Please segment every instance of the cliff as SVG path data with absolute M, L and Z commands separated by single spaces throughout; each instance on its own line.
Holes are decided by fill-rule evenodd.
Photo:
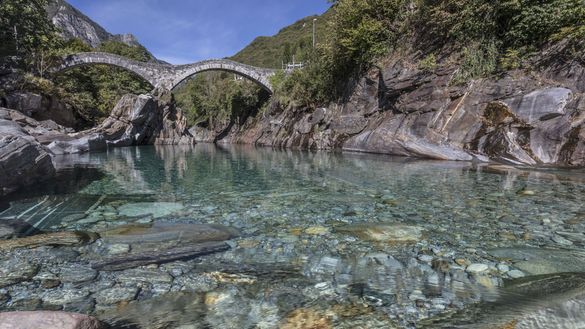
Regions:
M 282 148 L 341 150 L 421 157 L 446 160 L 487 161 L 532 165 L 585 166 L 585 56 L 567 52 L 567 45 L 562 42 L 545 49 L 531 61 L 532 71 L 513 70 L 502 74 L 457 85 L 452 81 L 458 66 L 451 63 L 442 64 L 432 71 L 419 68 L 414 60 L 417 54 L 408 54 L 388 59 L 383 66 L 371 70 L 348 91 L 346 100 L 318 109 L 293 107 L 283 108 L 274 102 L 266 112 L 244 122 L 209 128 L 195 127 L 191 130 L 198 141 L 252 144 Z

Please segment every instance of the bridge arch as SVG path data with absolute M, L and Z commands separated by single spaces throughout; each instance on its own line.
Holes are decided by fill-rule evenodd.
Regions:
M 139 76 L 155 87 L 159 84 L 160 77 L 166 75 L 164 71 L 170 69 L 170 65 L 166 66 L 159 64 L 140 62 L 116 55 L 107 53 L 95 52 L 89 53 L 82 53 L 66 56 L 60 66 L 52 70 L 55 73 L 67 70 L 76 67 L 95 64 L 101 64 L 113 66 L 121 68 L 131 72 Z
M 270 77 L 275 74 L 275 70 L 259 68 L 243 64 L 229 60 L 223 59 L 221 60 L 209 60 L 185 65 L 175 66 L 176 74 L 171 84 L 173 89 L 184 81 L 197 74 L 209 71 L 223 71 L 237 74 L 255 82 L 271 93 L 273 92 L 272 86 L 270 81 Z
M 65 57 L 61 65 L 52 70 L 54 73 L 78 66 L 96 64 L 102 64 L 116 66 L 132 72 L 143 78 L 155 87 L 161 87 L 172 90 L 185 80 L 196 74 L 208 71 L 225 71 L 235 73 L 243 76 L 259 84 L 271 93 L 273 92 L 270 77 L 274 75 L 276 71 L 269 69 L 259 68 L 224 59 L 218 60 L 209 60 L 183 65 L 175 65 L 156 63 L 148 63 L 136 61 L 120 56 L 108 53 L 94 52 L 69 55 Z

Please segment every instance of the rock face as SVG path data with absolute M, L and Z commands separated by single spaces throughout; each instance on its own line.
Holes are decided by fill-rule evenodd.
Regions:
M 0 108 L 0 195 L 11 192 L 20 187 L 30 185 L 55 176 L 55 170 L 51 157 L 47 149 L 43 146 L 23 128 L 15 121 L 12 120 L 10 111 Z
M 119 147 L 137 145 L 190 145 L 194 144 L 194 140 L 187 128 L 186 119 L 180 109 L 176 107 L 170 91 L 155 90 L 154 94 L 142 95 L 125 95 L 118 103 L 109 117 L 99 126 L 93 129 L 74 134 L 70 134 L 62 138 L 58 138 L 47 146 L 55 154 L 64 154 L 81 153 L 91 151 L 102 150 L 108 147 Z
M 0 328 L 5 329 L 36 329 L 40 328 L 49 329 L 104 329 L 109 327 L 101 323 L 96 319 L 86 315 L 80 314 L 61 312 L 39 311 L 33 312 L 14 312 L 0 313 Z
M 241 124 L 233 124 L 224 129 L 194 127 L 191 132 L 200 140 L 208 142 L 253 144 L 283 148 L 330 149 L 454 160 L 495 161 L 516 164 L 577 166 L 585 164 L 585 85 L 585 67 L 582 61 L 572 61 L 572 65 L 563 65 L 553 48 L 535 60 L 534 67 L 537 72 L 532 75 L 517 70 L 496 78 L 472 81 L 465 85 L 453 85 L 452 79 L 457 68 L 446 64 L 432 72 L 416 69 L 417 65 L 403 58 L 391 61 L 382 68 L 373 70 L 349 91 L 346 102 L 319 109 L 293 108 L 283 109 L 274 104 L 268 113 Z
M 76 115 L 74 111 L 68 109 L 66 105 L 53 96 L 41 95 L 33 93 L 23 92 L 14 92 L 16 93 L 11 93 L 4 98 L 5 103 L 4 106 L 11 109 L 16 110 L 38 121 L 43 121 L 50 120 L 60 125 L 67 127 L 76 128 L 82 120 L 81 118 Z
M 103 42 L 111 40 L 121 41 L 131 46 L 141 46 L 134 36 L 129 34 L 123 35 L 113 35 L 107 31 L 102 27 L 75 8 L 63 0 L 51 0 L 47 7 L 47 13 L 49 18 L 53 23 L 61 32 L 61 36 L 66 39 L 71 39 L 75 38 L 80 39 L 92 47 L 97 47 Z

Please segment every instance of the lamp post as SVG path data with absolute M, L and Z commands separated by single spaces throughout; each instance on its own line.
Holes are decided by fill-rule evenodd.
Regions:
M 313 21 L 313 48 L 315 48 L 316 44 L 316 24 L 317 18 L 314 18 Z

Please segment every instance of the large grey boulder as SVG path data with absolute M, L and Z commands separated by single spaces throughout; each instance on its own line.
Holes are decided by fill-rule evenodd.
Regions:
M 123 96 L 107 119 L 99 127 L 77 133 L 59 136 L 52 140 L 48 147 L 54 154 L 73 154 L 104 150 L 109 147 L 119 147 L 143 145 L 192 145 L 196 143 L 188 128 L 186 119 L 180 109 L 176 107 L 171 92 L 163 90 L 156 90 L 152 93 L 144 95 L 134 95 L 130 94 Z
M 21 187 L 27 186 L 53 177 L 55 174 L 55 169 L 49 151 L 44 147 L 33 137 L 26 132 L 17 122 L 5 119 L 0 112 L 0 195 L 11 192 Z
M 109 117 L 94 131 L 102 134 L 107 141 L 108 145 L 115 146 L 148 145 L 158 144 L 165 145 L 194 145 L 194 140 L 188 129 L 186 119 L 180 109 L 175 106 L 174 100 L 170 91 L 156 90 L 152 94 L 142 95 L 125 95 L 118 103 Z

